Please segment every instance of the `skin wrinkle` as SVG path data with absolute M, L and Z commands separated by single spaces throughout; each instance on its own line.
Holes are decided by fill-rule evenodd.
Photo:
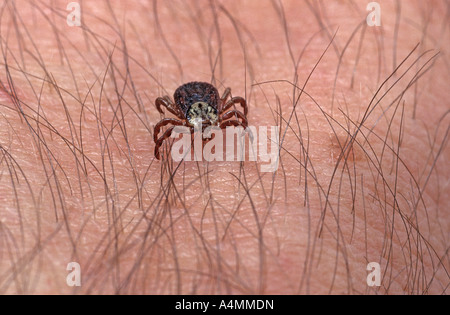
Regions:
M 1 81 L 8 91 L 13 85 L 24 114 L 19 115 L 17 104 L 0 95 L 0 293 L 270 293 L 423 293 L 446 294 L 449 281 L 448 242 L 449 235 L 447 146 L 448 127 L 447 84 L 449 80 L 445 18 L 445 1 L 402 2 L 396 43 L 393 39 L 398 7 L 382 2 L 382 28 L 357 28 L 366 19 L 365 3 L 328 2 L 319 6 L 314 2 L 282 1 L 262 6 L 259 2 L 141 2 L 82 2 L 83 28 L 66 26 L 65 1 L 25 2 L 18 7 L 8 0 L 1 15 Z M 235 96 L 245 96 L 249 104 L 249 125 L 271 125 L 281 121 L 282 133 L 291 114 L 293 103 L 337 29 L 336 37 L 308 81 L 285 135 L 278 174 L 260 173 L 261 162 L 162 163 L 153 159 L 152 129 L 161 118 L 153 104 L 157 96 L 171 95 L 180 84 L 195 80 L 213 82 L 221 94 L 228 85 Z M 363 125 L 350 150 L 340 154 L 355 133 L 376 90 L 419 42 L 421 43 L 378 94 L 374 102 L 381 101 Z M 384 277 L 381 289 L 366 286 L 367 262 L 380 262 Z M 82 268 L 82 288 L 71 288 L 66 285 L 67 263 L 78 260 Z M 439 51 L 439 56 L 430 62 L 430 70 L 398 100 L 422 66 Z M 298 79 L 296 91 L 288 82 L 265 82 Z

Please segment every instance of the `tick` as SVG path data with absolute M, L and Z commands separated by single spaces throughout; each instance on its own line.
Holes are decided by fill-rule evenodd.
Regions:
M 202 126 L 202 133 L 208 126 L 217 126 L 224 130 L 228 126 L 242 126 L 245 130 L 248 125 L 247 117 L 248 109 L 245 99 L 241 97 L 233 97 L 228 100 L 231 95 L 231 88 L 226 88 L 221 98 L 218 91 L 213 85 L 203 82 L 191 82 L 178 87 L 174 94 L 172 102 L 169 96 L 159 97 L 155 100 L 155 104 L 158 111 L 163 114 L 162 106 L 179 119 L 169 118 L 165 118 L 158 122 L 154 128 L 155 156 L 159 161 L 160 155 L 159 150 L 164 141 L 171 136 L 173 129 L 177 126 L 185 126 L 190 128 L 191 135 L 193 134 L 196 121 L 201 118 Z M 242 106 L 244 113 L 235 109 L 231 109 L 236 103 Z M 160 137 L 159 135 L 162 127 L 172 124 Z

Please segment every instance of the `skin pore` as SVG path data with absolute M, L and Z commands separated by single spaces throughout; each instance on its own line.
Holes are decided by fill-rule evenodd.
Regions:
M 81 1 L 81 27 L 67 25 L 67 1 L 6 1 L 0 6 L 0 293 L 149 294 L 444 294 L 449 292 L 449 179 L 449 43 L 448 5 L 447 1 L 381 1 L 381 26 L 369 27 L 366 22 L 368 1 L 157 1 Z M 221 93 L 230 86 L 233 95 L 247 98 L 250 126 L 280 126 L 280 165 L 275 173 L 260 172 L 265 162 L 175 162 L 169 159 L 154 159 L 153 126 L 162 118 L 153 104 L 157 96 L 172 96 L 177 86 L 192 81 L 211 82 Z M 381 265 L 381 287 L 367 286 L 367 265 L 373 261 Z M 66 282 L 69 262 L 81 264 L 81 287 L 69 287 Z

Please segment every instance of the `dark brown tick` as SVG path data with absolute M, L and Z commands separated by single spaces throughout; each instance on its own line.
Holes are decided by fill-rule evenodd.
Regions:
M 165 118 L 158 122 L 154 128 L 155 156 L 159 161 L 160 155 L 159 150 L 163 142 L 171 136 L 173 129 L 177 126 L 185 126 L 190 128 L 191 134 L 194 133 L 195 122 L 201 119 L 202 123 L 202 133 L 208 126 L 219 126 L 222 130 L 229 126 L 241 126 L 246 129 L 248 125 L 247 117 L 248 109 L 245 99 L 241 97 L 233 97 L 227 101 L 231 94 L 231 89 L 227 88 L 220 99 L 218 90 L 213 85 L 203 82 L 191 82 L 178 87 L 174 94 L 173 101 L 167 96 L 157 98 L 155 104 L 158 111 L 162 114 L 165 114 L 160 106 L 165 106 L 168 111 L 180 119 L 169 118 Z M 234 104 L 239 104 L 243 107 L 244 113 L 234 109 L 230 110 Z M 174 125 L 170 127 L 158 138 L 161 128 L 169 124 Z

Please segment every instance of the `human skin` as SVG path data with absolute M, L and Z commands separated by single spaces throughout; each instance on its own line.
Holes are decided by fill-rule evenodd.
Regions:
M 367 1 L 259 1 L 81 1 L 83 25 L 70 27 L 66 24 L 67 1 L 6 1 L 1 5 L 0 174 L 0 293 L 99 294 L 447 294 L 449 282 L 449 177 L 449 47 L 448 3 L 444 1 L 381 1 L 381 26 L 367 26 Z M 177 86 L 190 81 L 212 82 L 221 92 L 231 86 L 233 95 L 247 98 L 250 126 L 279 126 L 282 139 L 279 168 L 275 173 L 261 173 L 262 162 L 175 162 L 166 156 L 160 162 L 154 158 L 153 127 L 162 118 L 155 108 L 153 100 L 162 95 L 172 96 Z M 81 268 L 81 287 L 67 286 L 68 263 L 77 261 Z M 370 261 L 381 264 L 381 286 L 369 287 L 366 280 Z

